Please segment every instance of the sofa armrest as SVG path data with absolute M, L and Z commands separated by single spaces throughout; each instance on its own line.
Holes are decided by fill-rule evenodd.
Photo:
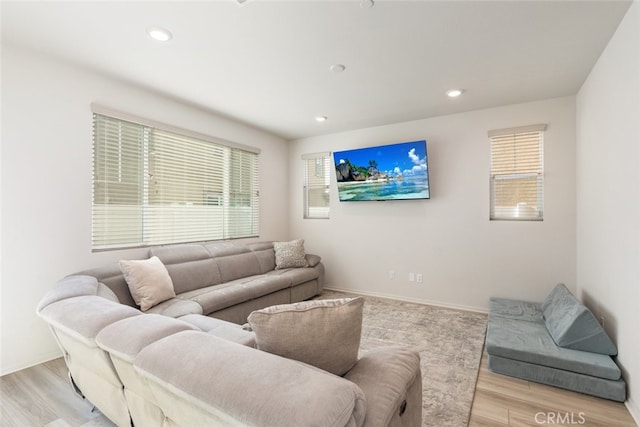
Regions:
M 39 313 L 46 307 L 56 302 L 75 297 L 84 296 L 99 296 L 113 302 L 119 303 L 117 296 L 106 286 L 98 281 L 95 277 L 83 275 L 73 275 L 64 278 L 56 283 L 53 289 L 44 296 L 39 303 L 36 311 Z
M 304 364 L 244 346 L 198 331 L 187 331 L 174 334 L 149 345 L 140 352 L 134 362 L 135 370 L 146 379 L 160 407 L 171 425 L 227 425 L 291 426 L 312 425 L 341 426 L 361 426 L 363 421 L 366 405 L 362 391 L 352 382 Z
M 422 378 L 420 366 L 420 355 L 416 351 L 401 347 L 385 347 L 365 353 L 356 364 L 344 377 L 359 386 L 365 394 L 367 405 L 367 411 L 364 426 L 372 427 L 377 426 L 411 426 L 422 425 Z
M 305 256 L 306 259 L 309 267 L 314 267 L 320 263 L 321 261 L 321 257 L 317 255 L 307 253 Z

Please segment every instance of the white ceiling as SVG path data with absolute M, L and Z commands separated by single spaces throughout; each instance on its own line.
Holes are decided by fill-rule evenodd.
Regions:
M 579 89 L 630 5 L 629 1 L 423 1 L 376 0 L 373 8 L 362 8 L 359 1 L 286 1 L 250 0 L 241 5 L 234 0 L 211 1 L 10 2 L 2 0 L 2 41 L 49 53 L 180 100 L 234 118 L 291 139 L 575 94 Z M 144 31 L 153 24 L 171 30 L 175 38 L 165 44 L 152 40 Z M 455 87 L 466 89 L 464 95 L 454 100 L 445 96 L 445 90 Z M 344 73 L 332 73 L 328 68 L 337 62 L 346 65 Z M 327 115 L 328 121 L 318 124 L 313 117 Z

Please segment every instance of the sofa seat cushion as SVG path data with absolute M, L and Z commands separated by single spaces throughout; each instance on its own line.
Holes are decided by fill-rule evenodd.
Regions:
M 182 299 L 177 297 L 165 301 L 159 304 L 158 304 L 146 311 L 146 313 L 155 314 L 159 314 L 170 317 L 176 318 L 190 314 L 202 314 L 202 306 L 194 301 Z
M 558 369 L 607 379 L 616 380 L 620 378 L 622 372 L 609 356 L 600 354 L 558 347 L 553 340 L 543 323 L 527 322 L 505 318 L 493 317 L 488 320 L 488 329 L 486 341 L 486 350 L 489 355 L 526 362 L 533 364 L 546 366 Z
M 617 349 L 590 310 L 575 298 L 564 284 L 558 284 L 552 291 L 542 304 L 543 315 L 549 332 L 558 346 L 613 356 L 617 354 Z
M 179 298 L 192 301 L 198 303 L 202 308 L 202 314 L 206 315 L 253 299 L 253 293 L 250 288 L 246 287 L 241 284 L 233 283 L 226 283 L 215 285 L 195 290 L 178 295 Z
M 202 308 L 202 314 L 206 315 L 250 300 L 256 299 L 269 294 L 317 279 L 319 275 L 318 270 L 311 268 L 299 268 L 293 269 L 273 270 L 265 274 L 251 276 L 233 280 L 222 284 L 210 286 L 179 294 L 177 298 L 197 302 Z
M 489 318 L 498 317 L 544 324 L 541 304 L 539 303 L 491 297 L 489 305 Z
M 274 270 L 267 273 L 266 276 L 273 277 L 280 277 L 288 281 L 290 287 L 296 286 L 303 283 L 311 281 L 318 278 L 319 274 L 317 270 L 313 268 L 292 268 L 288 269 Z
M 566 389 L 598 397 L 617 401 L 624 402 L 626 398 L 626 384 L 622 379 L 614 380 L 601 378 L 553 368 L 551 367 L 515 360 L 493 355 L 488 355 L 488 366 L 491 371 L 510 376 Z
M 280 290 L 289 288 L 292 282 L 289 277 L 285 276 L 258 275 L 256 276 L 247 277 L 229 282 L 229 284 L 241 285 L 251 290 L 253 299 L 255 299 L 268 294 L 276 292 Z
M 242 326 L 228 321 L 207 316 L 199 315 L 187 315 L 180 318 L 182 321 L 186 322 L 211 335 L 231 341 L 240 344 L 251 347 L 255 347 L 255 333 L 245 330 L 244 330 Z

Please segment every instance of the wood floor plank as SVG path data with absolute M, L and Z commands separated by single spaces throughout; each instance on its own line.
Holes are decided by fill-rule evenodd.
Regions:
M 44 426 L 45 427 L 71 427 L 67 422 L 62 419 L 58 419 Z
M 476 416 L 471 419 L 469 423 L 469 427 L 510 427 L 508 426 L 510 425 L 497 422 L 496 421 L 492 419 L 484 418 L 481 416 Z
M 469 424 L 473 427 L 527 427 L 577 425 L 592 427 L 638 427 L 629 413 L 624 404 L 493 373 L 487 368 L 486 355 L 481 362 Z M 91 412 L 90 404 L 76 396 L 69 385 L 64 360 L 60 358 L 16 373 L 0 377 L 0 427 L 114 427 L 112 423 L 103 415 L 98 412 Z M 554 417 L 551 424 L 548 417 Z
M 0 388 L 2 395 L 0 406 L 2 410 L 0 420 L 0 427 L 46 426 L 51 427 L 79 427 L 101 418 L 108 422 L 96 425 L 114 425 L 98 412 L 91 412 L 92 405 L 75 394 L 68 382 L 66 366 L 61 358 L 8 375 L 0 377 Z
M 58 417 L 49 407 L 38 393 L 37 384 L 35 379 L 43 369 L 41 364 L 28 370 L 20 371 L 7 377 L 0 379 L 2 389 L 3 403 L 3 424 L 5 416 L 9 425 L 45 425 Z
M 474 398 L 474 403 L 472 407 L 472 418 L 476 417 L 480 419 L 493 421 L 494 423 L 508 425 L 509 419 L 509 411 L 507 407 L 495 404 L 495 400 L 493 398 L 493 394 L 481 389 L 477 389 Z
M 624 404 L 546 385 L 494 373 L 487 368 L 486 352 L 482 360 L 469 425 L 482 426 L 493 420 L 498 425 L 507 425 L 511 427 L 551 425 L 555 426 L 566 425 L 572 426 L 579 425 L 594 427 L 637 427 L 637 426 Z M 509 419 L 505 422 L 503 417 L 494 415 L 504 413 L 500 411 L 507 411 Z

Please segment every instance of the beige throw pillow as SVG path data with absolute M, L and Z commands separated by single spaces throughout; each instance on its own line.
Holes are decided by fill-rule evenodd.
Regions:
M 119 264 L 129 288 L 131 294 L 135 302 L 143 312 L 158 304 L 176 296 L 172 281 L 166 268 L 157 256 L 144 260 L 121 260 Z
M 340 376 L 348 372 L 358 360 L 358 351 L 360 346 L 364 298 L 359 297 L 338 299 L 306 301 L 292 304 L 278 305 L 252 312 L 247 319 L 255 334 L 257 348 L 261 350 L 306 363 Z
M 275 254 L 276 269 L 308 267 L 308 262 L 305 255 L 304 244 L 304 240 L 300 239 L 287 242 L 273 242 Z

